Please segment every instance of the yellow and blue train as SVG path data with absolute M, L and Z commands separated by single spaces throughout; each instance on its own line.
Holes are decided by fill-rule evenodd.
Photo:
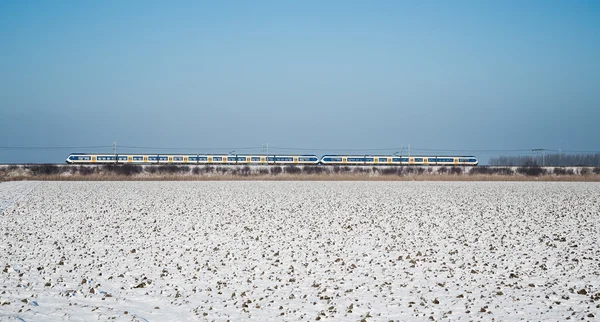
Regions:
M 320 158 L 316 155 L 235 155 L 213 154 L 101 154 L 71 153 L 65 161 L 69 164 L 176 164 L 241 165 L 350 165 L 388 165 L 392 166 L 411 165 L 478 166 L 478 159 L 473 156 L 407 156 L 385 155 L 324 155 Z

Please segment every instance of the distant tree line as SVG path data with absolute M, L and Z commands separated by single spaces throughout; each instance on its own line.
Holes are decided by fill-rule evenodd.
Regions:
M 506 166 L 526 166 L 534 164 L 537 165 L 552 166 L 556 167 L 565 166 L 600 166 L 600 153 L 592 154 L 546 154 L 544 157 L 540 152 L 534 155 L 524 156 L 502 156 L 489 159 L 489 165 Z

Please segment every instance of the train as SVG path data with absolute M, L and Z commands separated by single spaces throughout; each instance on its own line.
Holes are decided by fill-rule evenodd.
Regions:
M 316 155 L 298 155 L 294 154 L 274 155 L 266 155 L 254 154 L 242 155 L 220 154 L 106 154 L 72 153 L 66 159 L 66 164 L 151 164 L 230 165 L 346 165 L 375 165 L 385 165 L 394 166 L 417 165 L 462 166 L 478 166 L 478 159 L 473 156 L 409 156 L 387 155 L 345 155 L 327 154 L 320 157 Z

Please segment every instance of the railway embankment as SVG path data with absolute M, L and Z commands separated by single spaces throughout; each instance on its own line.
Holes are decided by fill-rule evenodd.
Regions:
M 173 164 L 159 165 L 75 165 L 53 164 L 13 164 L 11 165 L 0 165 L 0 181 L 31 180 L 76 181 L 135 181 L 182 180 L 291 180 L 320 181 L 348 180 L 383 181 L 506 181 L 600 181 L 600 167 L 516 167 L 494 166 L 461 167 L 435 166 L 319 166 L 271 165 L 265 166 L 227 165 L 216 166 L 212 165 L 177 165 Z

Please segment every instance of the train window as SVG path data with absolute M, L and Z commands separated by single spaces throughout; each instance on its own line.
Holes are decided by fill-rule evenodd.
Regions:
M 423 158 L 414 158 L 414 162 L 422 163 L 423 162 Z
M 387 158 L 379 158 L 379 162 L 387 162 Z

